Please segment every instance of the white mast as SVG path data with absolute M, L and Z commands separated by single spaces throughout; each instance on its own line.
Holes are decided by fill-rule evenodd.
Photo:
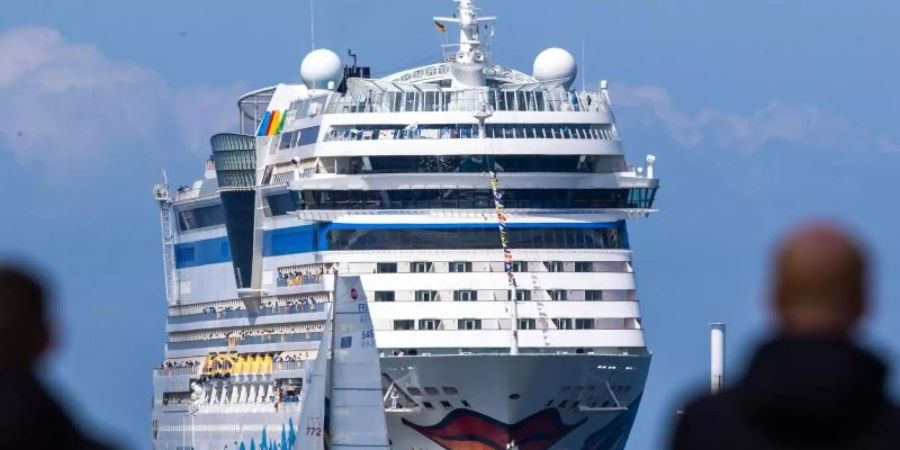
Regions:
M 711 392 L 714 394 L 718 392 L 723 388 L 725 373 L 725 323 L 712 323 L 710 326 L 710 363 L 711 385 Z
M 483 51 L 480 39 L 480 26 L 481 22 L 495 21 L 496 17 L 478 17 L 476 8 L 473 0 L 456 0 L 459 4 L 458 17 L 433 17 L 436 22 L 458 23 L 460 29 L 458 49 L 455 55 L 452 70 L 454 82 L 470 87 L 485 86 L 485 81 L 483 69 L 487 61 L 487 54 Z
M 315 39 L 314 16 L 314 9 L 313 0 L 309 0 L 310 27 L 311 43 L 312 51 L 316 51 Z

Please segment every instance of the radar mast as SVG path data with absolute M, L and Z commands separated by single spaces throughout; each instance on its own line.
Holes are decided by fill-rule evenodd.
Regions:
M 476 9 L 474 0 L 456 0 L 459 5 L 457 17 L 433 17 L 436 22 L 458 23 L 460 31 L 458 49 L 453 58 L 451 70 L 454 84 L 461 85 L 461 87 L 480 87 L 486 85 L 483 69 L 487 62 L 488 57 L 482 46 L 480 38 L 480 23 L 495 21 L 497 17 L 479 17 Z

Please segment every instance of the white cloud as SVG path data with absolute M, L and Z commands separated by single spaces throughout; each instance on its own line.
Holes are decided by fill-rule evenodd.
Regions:
M 90 161 L 96 157 L 112 157 L 114 152 L 127 152 L 131 146 L 122 144 L 145 140 L 161 132 L 163 142 L 171 137 L 170 147 L 185 147 L 204 151 L 208 150 L 208 137 L 213 131 L 233 130 L 237 119 L 235 98 L 240 86 L 173 88 L 153 70 L 131 62 L 111 59 L 90 45 L 67 42 L 56 29 L 41 27 L 21 27 L 0 34 L 0 67 L 0 150 L 9 149 L 18 161 L 52 161 L 57 162 Z
M 209 138 L 216 133 L 226 131 L 235 131 L 238 120 L 237 99 L 239 95 L 247 90 L 241 85 L 229 85 L 227 86 L 196 86 L 183 89 L 178 92 L 173 105 L 174 119 L 180 124 L 182 135 L 187 146 L 192 150 L 207 151 L 209 147 Z
M 656 86 L 641 86 L 613 85 L 611 95 L 615 108 L 637 113 L 645 118 L 649 118 L 666 129 L 669 135 L 680 145 L 691 148 L 710 144 L 725 148 L 733 148 L 744 151 L 753 151 L 773 142 L 779 141 L 806 147 L 847 149 L 851 150 L 866 147 L 882 152 L 900 150 L 897 144 L 886 136 L 880 136 L 853 123 L 846 118 L 832 112 L 814 106 L 780 100 L 769 101 L 764 107 L 750 114 L 744 115 L 705 108 L 692 115 L 678 108 L 666 90 Z

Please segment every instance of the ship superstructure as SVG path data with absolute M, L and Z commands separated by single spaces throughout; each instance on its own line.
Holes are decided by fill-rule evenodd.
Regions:
M 164 256 L 169 306 L 167 356 L 154 375 L 153 443 L 157 449 L 291 448 L 305 425 L 298 423 L 303 402 L 303 385 L 312 370 L 336 276 L 360 276 L 381 356 L 381 383 L 392 449 L 507 449 L 622 449 L 638 408 L 651 358 L 643 334 L 626 221 L 649 216 L 658 184 L 650 155 L 645 168 L 627 166 L 604 81 L 596 91 L 572 90 L 578 66 L 565 49 L 547 49 L 537 57 L 531 74 L 497 65 L 481 37 L 495 19 L 479 16 L 472 0 L 461 0 L 453 17 L 434 17 L 439 29 L 458 24 L 461 37 L 440 62 L 374 78 L 367 67 L 344 66 L 337 54 L 320 48 L 306 56 L 301 67 L 302 84 L 281 84 L 245 94 L 239 99 L 240 131 L 212 137 L 212 156 L 202 179 L 169 195 L 166 186 L 155 190 L 163 217 Z

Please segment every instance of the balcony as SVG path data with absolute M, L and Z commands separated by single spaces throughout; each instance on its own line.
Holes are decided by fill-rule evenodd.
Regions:
M 219 310 L 213 307 L 209 307 L 207 311 L 202 313 L 173 316 L 168 317 L 169 324 L 182 324 L 206 321 L 213 321 L 229 319 L 244 318 L 250 317 L 247 310 L 242 308 Z M 308 303 L 304 304 L 264 307 L 259 308 L 257 313 L 254 317 L 268 316 L 286 314 L 324 312 L 324 304 L 320 303 Z
M 218 338 L 206 340 L 171 342 L 167 344 L 167 350 L 186 350 L 210 348 L 225 347 L 232 347 L 248 345 L 257 345 L 287 343 L 308 342 L 313 342 L 320 341 L 322 337 L 322 331 L 292 334 L 284 334 L 257 336 L 248 336 L 241 339 Z

